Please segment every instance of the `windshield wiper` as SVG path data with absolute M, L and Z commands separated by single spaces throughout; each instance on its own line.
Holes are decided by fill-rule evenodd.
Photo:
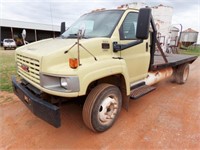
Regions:
M 69 34 L 69 36 L 60 35 L 62 36 L 59 36 L 63 39 L 72 38 L 77 38 L 77 34 Z
M 74 33 L 76 34 L 68 34 L 70 35 L 64 38 L 77 38 L 78 36 L 78 34 Z M 80 38 L 87 39 L 87 37 L 83 36 Z
M 74 34 L 68 34 L 70 35 L 66 38 L 77 38 L 78 34 L 76 33 Z

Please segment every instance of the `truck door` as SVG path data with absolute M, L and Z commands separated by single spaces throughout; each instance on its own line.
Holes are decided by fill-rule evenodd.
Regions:
M 141 43 L 132 47 L 126 49 L 118 53 L 121 53 L 121 56 L 125 61 L 126 62 L 129 75 L 131 83 L 144 79 L 146 76 L 148 71 L 150 59 L 150 55 L 149 40 L 146 40 Z M 138 14 L 139 13 L 129 12 L 125 18 L 120 28 L 120 44 L 127 44 L 136 40 L 136 31 Z

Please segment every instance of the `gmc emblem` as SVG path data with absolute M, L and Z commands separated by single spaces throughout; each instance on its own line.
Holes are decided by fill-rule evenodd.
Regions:
M 24 71 L 29 72 L 29 67 L 23 64 L 21 64 L 21 67 Z

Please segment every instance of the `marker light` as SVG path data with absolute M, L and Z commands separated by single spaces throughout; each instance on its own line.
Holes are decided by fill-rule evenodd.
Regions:
M 77 58 L 69 58 L 69 65 L 72 69 L 76 69 L 78 67 L 79 63 Z

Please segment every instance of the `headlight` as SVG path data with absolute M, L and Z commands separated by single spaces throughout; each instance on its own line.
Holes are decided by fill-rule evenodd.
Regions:
M 68 89 L 68 83 L 67 78 L 61 77 L 60 82 L 62 87 L 66 89 Z
M 56 76 L 46 75 L 41 73 L 40 76 L 40 82 L 41 86 L 47 89 L 61 92 L 78 92 L 80 91 L 80 87 L 79 80 L 78 76 Z

